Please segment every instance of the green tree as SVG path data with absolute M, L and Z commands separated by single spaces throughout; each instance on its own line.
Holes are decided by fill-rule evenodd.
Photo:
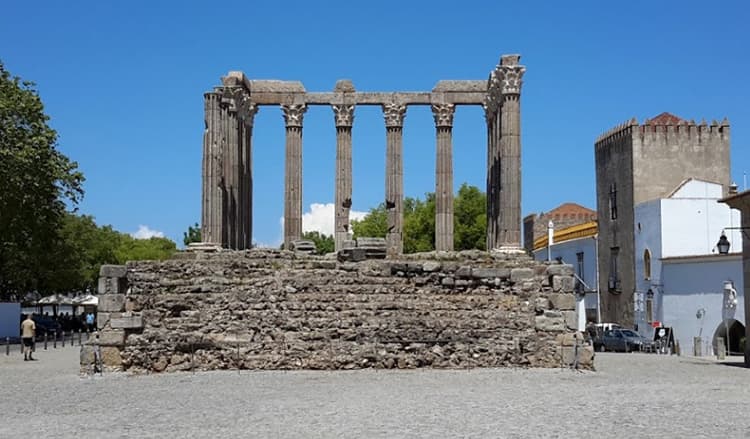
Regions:
M 486 246 L 486 195 L 476 187 L 463 183 L 454 199 L 454 250 L 480 249 L 485 250 Z M 435 236 L 435 214 L 436 210 L 434 193 L 426 193 L 424 201 L 418 198 L 405 197 L 403 205 L 404 219 L 404 253 L 425 252 L 434 250 Z M 351 221 L 355 237 L 385 237 L 387 230 L 387 213 L 383 203 L 377 207 L 372 209 L 362 220 Z
M 477 249 L 486 250 L 486 194 L 474 186 L 463 183 L 460 188 L 454 202 L 454 250 L 460 250 Z
M 116 259 L 119 264 L 123 264 L 128 261 L 147 260 L 163 260 L 172 256 L 176 251 L 176 244 L 172 241 L 166 238 L 153 237 L 149 239 L 136 239 L 126 234 L 121 234 L 117 248 L 115 250 Z
M 404 230 L 403 234 L 404 248 L 404 253 L 427 252 L 435 249 L 435 198 L 434 193 L 427 193 L 425 196 L 425 201 L 415 198 L 408 197 L 404 199 Z
M 307 239 L 313 241 L 315 244 L 317 253 L 322 255 L 333 252 L 335 248 L 335 243 L 333 235 L 327 235 L 320 233 L 317 231 L 309 231 L 304 233 L 303 234 L 303 239 Z
M 381 203 L 380 205 L 374 208 L 370 209 L 369 213 L 361 220 L 355 220 L 351 221 L 351 224 L 354 238 L 363 237 L 385 237 L 387 230 L 387 216 L 384 203 Z
M 187 231 L 183 235 L 183 244 L 187 247 L 190 243 L 197 242 L 201 242 L 201 229 L 197 221 L 193 226 L 189 226 Z
M 58 258 L 62 243 L 60 231 L 65 214 L 65 201 L 76 207 L 83 195 L 82 184 L 84 177 L 77 169 L 77 165 L 56 149 L 57 133 L 47 125 L 49 118 L 44 112 L 44 106 L 33 84 L 11 75 L 0 61 L 0 188 L 0 291 L 0 296 L 21 295 L 26 292 L 35 289 L 43 293 L 53 291 L 59 286 L 55 277 L 63 261 Z

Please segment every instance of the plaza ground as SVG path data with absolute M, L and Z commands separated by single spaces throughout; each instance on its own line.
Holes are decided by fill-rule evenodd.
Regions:
M 78 373 L 78 347 L 37 352 L 38 362 L 25 362 L 18 350 L 0 356 L 0 437 L 141 437 L 286 437 L 312 438 L 517 437 L 631 437 L 644 438 L 699 437 L 750 438 L 750 370 L 738 366 L 739 358 L 724 364 L 708 359 L 647 354 L 596 354 L 596 373 L 556 369 L 397 370 L 324 371 L 235 371 L 182 373 L 140 376 L 117 374 L 81 378 Z

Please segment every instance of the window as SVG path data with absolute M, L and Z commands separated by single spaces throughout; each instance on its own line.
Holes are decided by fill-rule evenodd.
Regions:
M 621 290 L 618 268 L 619 266 L 619 247 L 610 247 L 610 259 L 609 282 L 608 289 L 612 292 Z
M 651 278 L 651 256 L 650 252 L 647 248 L 644 252 L 643 261 L 644 259 L 644 276 L 645 280 L 650 280 Z
M 648 323 L 652 323 L 653 321 L 653 297 L 647 297 L 646 302 L 646 319 Z
M 584 285 L 582 283 L 582 279 L 584 279 L 584 254 L 585 253 L 581 252 L 576 253 L 577 261 L 577 273 L 576 292 L 582 293 L 584 289 Z
M 613 220 L 617 219 L 617 190 L 616 185 L 614 182 L 610 184 L 609 195 L 609 200 L 610 218 Z

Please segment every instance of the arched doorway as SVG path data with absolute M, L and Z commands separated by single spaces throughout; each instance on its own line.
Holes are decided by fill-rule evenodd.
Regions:
M 712 344 L 716 349 L 719 337 L 723 337 L 726 348 L 727 355 L 744 355 L 743 349 L 741 349 L 741 341 L 745 336 L 745 328 L 743 324 L 734 319 L 727 319 L 719 324 L 714 333 Z

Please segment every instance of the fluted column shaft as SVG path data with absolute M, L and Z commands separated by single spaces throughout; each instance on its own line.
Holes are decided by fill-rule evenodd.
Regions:
M 487 162 L 486 185 L 487 228 L 486 247 L 489 251 L 496 247 L 496 241 L 498 220 L 499 200 L 499 183 L 498 179 L 500 166 L 498 148 L 499 150 L 499 130 L 500 119 L 499 110 L 496 99 L 492 96 L 488 96 L 488 99 L 485 105 L 485 114 L 487 126 Z
M 453 171 L 452 154 L 452 128 L 454 109 L 454 104 L 439 104 L 431 106 L 435 118 L 437 142 L 436 149 L 437 154 L 436 161 L 436 189 L 435 194 L 436 209 L 435 250 L 440 251 L 452 251 L 454 247 Z
M 384 104 L 383 108 L 386 125 L 387 146 L 386 151 L 386 185 L 385 189 L 386 195 L 385 205 L 387 214 L 386 255 L 391 258 L 399 256 L 403 253 L 403 121 L 406 111 L 406 105 L 396 104 Z
M 496 240 L 500 248 L 508 248 L 521 249 L 521 146 L 520 99 L 523 75 L 526 68 L 518 64 L 520 56 L 516 55 L 504 55 L 498 68 L 502 99 L 500 123 L 500 145 L 499 149 L 500 157 L 500 209 L 498 219 L 498 234 Z
M 240 187 L 240 157 L 239 126 L 236 109 L 229 106 L 227 109 L 226 126 L 225 130 L 226 136 L 226 146 L 224 150 L 224 172 L 227 196 L 226 201 L 226 238 L 224 241 L 227 247 L 233 249 L 237 248 L 239 233 L 239 214 L 240 210 L 238 204 Z
M 241 233 L 238 249 L 248 249 L 252 247 L 252 213 L 253 209 L 252 202 L 252 136 L 254 117 L 257 111 L 257 106 L 250 104 L 243 107 L 241 115 L 241 173 L 240 196 L 240 227 Z
M 501 178 L 500 202 L 502 207 L 499 217 L 499 233 L 497 239 L 498 244 L 502 247 L 521 247 L 521 176 L 520 133 L 519 95 L 505 95 L 501 111 L 502 120 L 501 125 L 500 166 Z
M 285 192 L 284 227 L 284 247 L 290 250 L 292 242 L 302 237 L 302 124 L 303 116 L 307 108 L 305 104 L 300 105 L 282 105 L 286 127 Z
M 350 212 L 352 201 L 352 129 L 354 114 L 354 105 L 333 105 L 337 133 L 336 140 L 337 144 L 336 153 L 335 188 L 335 220 L 334 229 L 335 251 L 342 249 L 344 241 L 348 239 L 350 227 Z
M 223 203 L 222 197 L 223 191 L 223 153 L 222 148 L 223 140 L 223 125 L 221 119 L 221 110 L 220 106 L 221 94 L 214 92 L 204 93 L 204 119 L 205 125 L 203 139 L 202 177 L 202 201 L 201 234 L 203 242 L 221 245 L 222 229 L 221 219 L 223 215 L 222 207 Z

